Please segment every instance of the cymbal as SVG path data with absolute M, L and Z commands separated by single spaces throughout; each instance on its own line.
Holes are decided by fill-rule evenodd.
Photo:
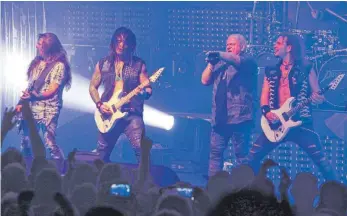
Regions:
M 253 15 L 250 13 L 249 15 L 248 13 L 247 19 L 252 20 L 260 21 L 264 21 L 265 23 L 278 24 L 282 24 L 282 22 L 276 20 L 272 20 L 270 16 L 257 16 Z
M 287 32 L 298 34 L 312 34 L 313 32 L 313 31 L 301 29 L 288 29 Z M 275 34 L 280 34 L 286 31 L 276 31 L 272 33 Z

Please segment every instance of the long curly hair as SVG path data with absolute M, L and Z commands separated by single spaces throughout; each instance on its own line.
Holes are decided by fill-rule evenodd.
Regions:
M 303 41 L 296 35 L 289 33 L 283 33 L 278 36 L 286 39 L 286 44 L 291 46 L 291 52 L 290 52 L 292 59 L 293 57 L 294 62 L 300 63 L 304 63 L 305 61 L 304 57 L 305 55 L 305 50 L 303 45 Z
M 58 37 L 53 33 L 43 33 L 38 35 L 38 40 L 43 39 L 43 48 L 45 55 L 45 57 L 41 56 L 38 54 L 37 55 L 31 62 L 27 71 L 27 78 L 29 79 L 33 70 L 39 63 L 39 62 L 45 58 L 50 60 L 50 62 L 60 62 L 64 64 L 65 68 L 65 87 L 67 90 L 71 88 L 72 77 L 70 64 L 69 64 L 66 51 L 63 47 Z
M 120 28 L 116 29 L 112 36 L 111 41 L 109 47 L 109 54 L 108 59 L 110 62 L 114 62 L 116 58 L 117 52 L 116 54 L 117 41 L 117 37 L 123 34 L 126 39 L 126 41 L 125 41 L 129 47 L 130 51 L 130 55 L 133 55 L 135 51 L 136 47 L 136 37 L 134 33 L 128 28 L 124 27 L 118 27 Z

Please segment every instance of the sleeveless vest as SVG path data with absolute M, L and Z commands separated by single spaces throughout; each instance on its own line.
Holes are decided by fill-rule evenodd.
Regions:
M 311 70 L 311 65 L 303 65 L 298 62 L 295 62 L 288 76 L 290 91 L 291 96 L 296 98 L 294 105 L 303 101 L 311 95 L 311 90 L 309 82 L 309 74 Z M 280 84 L 279 83 L 281 76 L 281 72 L 280 68 L 281 62 L 275 66 L 265 67 L 265 72 L 266 78 L 269 83 L 269 105 L 271 109 L 278 109 L 279 107 L 278 99 L 279 95 L 278 89 Z M 312 105 L 306 105 L 292 118 L 296 120 L 300 119 L 305 123 L 312 122 Z
M 144 61 L 137 57 L 133 56 L 132 60 L 129 62 L 124 64 L 122 71 L 122 77 L 124 85 L 123 86 L 123 96 L 124 96 L 137 87 L 140 83 L 140 75 L 142 67 Z M 101 72 L 101 79 L 104 86 L 104 91 L 101 97 L 101 101 L 106 102 L 112 97 L 115 86 L 116 75 L 115 72 L 115 65 L 113 61 L 111 62 L 109 57 L 105 57 L 99 61 L 99 68 Z M 143 106 L 144 102 L 135 96 L 131 100 L 129 104 L 125 105 L 128 108 L 134 109 L 133 113 L 134 112 L 142 115 L 143 111 Z

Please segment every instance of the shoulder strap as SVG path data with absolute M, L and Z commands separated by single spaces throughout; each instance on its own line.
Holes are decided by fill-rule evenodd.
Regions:
M 39 92 L 43 86 L 45 82 L 45 80 L 47 76 L 52 69 L 58 62 L 53 62 L 51 63 L 46 65 L 45 69 L 42 71 L 40 75 L 34 82 L 32 90 L 36 90 L 34 91 Z

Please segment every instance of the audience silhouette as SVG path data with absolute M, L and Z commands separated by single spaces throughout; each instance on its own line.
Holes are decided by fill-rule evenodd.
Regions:
M 65 165 L 53 163 L 47 160 L 44 145 L 35 127 L 28 103 L 24 102 L 22 110 L 24 118 L 28 122 L 33 154 L 32 160 L 27 160 L 16 148 L 8 148 L 2 153 L 1 164 L 1 199 L 1 215 L 8 216 L 16 215 L 25 216 L 44 216 L 48 215 L 65 216 L 121 216 L 125 215 L 130 216 L 218 216 L 266 216 L 289 216 L 293 215 L 304 216 L 347 216 L 347 186 L 334 181 L 327 181 L 319 187 L 317 178 L 310 173 L 300 173 L 291 181 L 286 170 L 270 159 L 266 159 L 261 165 L 258 173 L 255 173 L 249 165 L 239 165 L 233 168 L 231 174 L 221 171 L 210 177 L 205 188 L 197 187 L 185 182 L 179 182 L 169 187 L 162 188 L 154 184 L 149 172 L 150 158 L 144 157 L 140 162 L 138 169 L 130 170 L 123 170 L 119 164 L 105 163 L 100 160 L 96 160 L 92 163 L 87 163 L 76 161 L 76 150 L 72 151 L 68 156 L 65 175 L 60 175 Z M 2 142 L 13 127 L 12 117 L 14 117 L 12 109 L 5 109 L 2 125 Z M 275 196 L 276 188 L 271 180 L 267 178 L 267 169 L 277 166 L 281 171 L 279 189 L 280 197 Z M 111 189 L 114 184 L 129 184 L 130 190 L 128 195 L 116 194 L 112 193 Z M 148 137 L 142 137 L 142 143 L 144 151 L 149 151 L 153 143 Z M 191 194 L 186 196 L 181 194 L 177 188 L 191 188 Z M 293 197 L 294 202 L 292 207 L 289 202 L 289 196 Z M 319 198 L 318 206 L 314 206 L 314 201 Z

